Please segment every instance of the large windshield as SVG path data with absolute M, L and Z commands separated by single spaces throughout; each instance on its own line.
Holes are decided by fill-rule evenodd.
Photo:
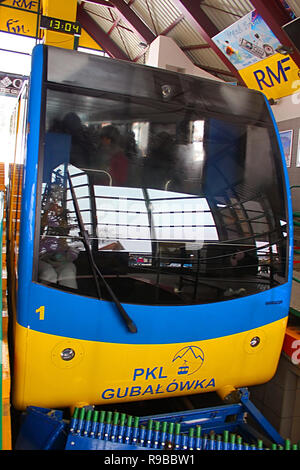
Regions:
M 209 108 L 208 100 L 186 106 L 183 100 L 174 104 L 108 93 L 90 94 L 52 85 L 47 91 L 44 151 L 40 166 L 39 251 L 35 277 L 40 283 L 82 295 L 110 299 L 102 280 L 98 291 L 93 262 L 97 266 L 121 302 L 157 305 L 179 305 L 216 302 L 261 292 L 286 281 L 287 222 L 280 156 L 273 126 L 248 116 L 216 112 Z M 83 228 L 89 245 L 83 243 Z

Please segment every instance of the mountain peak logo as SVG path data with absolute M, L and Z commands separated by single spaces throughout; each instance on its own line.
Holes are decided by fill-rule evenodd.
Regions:
M 189 375 L 193 374 L 200 369 L 204 361 L 204 354 L 201 348 L 197 346 L 191 345 L 183 348 L 176 353 L 173 358 L 172 363 L 176 363 L 178 367 L 177 374 L 180 375 Z

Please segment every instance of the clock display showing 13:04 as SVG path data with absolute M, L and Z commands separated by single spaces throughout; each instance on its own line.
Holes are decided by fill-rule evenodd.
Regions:
M 43 29 L 51 30 L 68 34 L 71 34 L 76 36 L 80 36 L 81 32 L 81 27 L 79 23 L 56 18 L 49 17 L 45 16 L 41 16 L 41 22 L 40 26 L 42 30 Z

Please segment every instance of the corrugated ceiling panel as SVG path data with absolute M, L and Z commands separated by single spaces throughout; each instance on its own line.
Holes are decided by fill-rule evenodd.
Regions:
M 203 66 L 207 66 L 228 71 L 221 59 L 210 49 L 202 49 L 198 50 L 186 51 L 185 52 L 192 61 L 198 65 L 204 64 L 203 65 Z
M 183 46 L 199 44 L 205 44 L 205 42 L 201 35 L 195 31 L 187 20 L 183 19 L 168 33 L 167 37 L 172 37 L 179 46 Z M 168 26 L 172 24 L 170 22 Z
M 156 30 L 155 34 L 161 34 L 181 16 L 182 12 L 175 7 L 171 0 L 135 0 L 131 7 L 140 18 L 150 27 L 152 31 Z M 186 19 L 182 19 L 168 34 L 168 37 L 173 38 L 177 45 L 182 46 L 205 44 L 203 37 L 198 33 L 194 29 Z M 186 52 L 190 59 L 195 62 L 219 69 L 228 70 L 220 58 L 210 49 L 203 49 L 190 52 Z
M 207 15 L 220 31 L 224 30 L 226 28 L 244 16 L 249 12 L 253 10 L 253 6 L 249 1 L 245 0 L 241 1 L 231 0 L 206 0 L 201 3 L 201 7 Z
M 118 27 L 114 28 L 110 35 L 111 39 L 123 50 L 124 50 L 131 60 L 135 59 L 135 57 L 139 55 L 144 49 L 140 46 L 141 40 L 133 31 L 129 31 L 127 27 L 131 28 L 128 24 L 121 20 L 119 23 Z M 124 26 L 124 28 L 121 27 Z
M 131 6 L 132 10 L 143 20 L 152 31 L 156 35 L 158 35 L 182 14 L 174 5 L 171 0 L 136 0 Z
M 135 0 L 130 7 L 155 35 L 161 34 L 175 22 L 183 13 L 173 4 L 172 0 Z M 249 1 L 246 0 L 242 2 L 235 0 L 205 0 L 202 4 L 206 13 L 215 24 L 221 30 L 233 23 L 253 8 Z M 139 37 L 132 31 L 130 25 L 124 20 L 119 21 L 119 27 L 114 29 L 110 34 L 111 39 L 133 60 L 143 53 Z M 199 33 L 195 31 L 189 22 L 183 18 L 168 34 L 180 47 L 194 45 L 205 44 L 205 41 Z M 99 5 L 87 4 L 83 7 L 92 15 L 93 18 L 106 33 L 109 31 L 118 15 L 117 9 L 112 9 Z M 197 64 L 228 71 L 222 60 L 210 49 L 198 49 L 185 52 L 191 60 Z M 144 63 L 144 56 L 140 56 L 139 63 Z M 228 15 L 227 11 L 232 13 Z
M 135 0 L 130 7 L 145 23 L 152 32 L 157 35 L 162 33 L 180 17 L 181 11 L 173 4 L 172 0 Z M 217 27 L 220 31 L 226 28 L 253 9 L 251 2 L 247 0 L 204 0 L 201 4 L 202 9 Z M 133 59 L 142 52 L 139 38 L 130 29 L 130 25 L 124 21 L 120 21 L 120 27 L 111 32 L 111 37 L 118 45 L 121 48 L 129 53 L 131 59 Z M 201 35 L 195 31 L 186 19 L 182 19 L 167 35 L 173 38 L 179 46 L 185 46 L 205 43 Z M 105 32 L 108 32 L 113 24 L 113 20 L 117 17 L 117 10 L 94 4 L 95 5 L 86 3 L 84 7 L 93 17 Z M 188 53 L 191 58 L 196 62 L 205 63 L 213 67 L 226 69 L 220 58 L 212 51 L 207 49 L 193 51 Z M 289 4 L 297 16 L 300 16 L 300 4 L 299 0 L 289 0 Z
M 111 27 L 113 23 L 113 21 L 110 13 L 110 9 L 95 4 L 87 3 L 84 6 L 84 8 L 99 25 L 103 31 L 108 32 Z
M 120 19 L 119 27 L 112 30 L 110 34 L 110 38 L 129 56 L 131 60 L 135 58 L 141 51 L 140 45 L 139 47 L 140 40 L 135 33 L 131 30 L 130 25 Z M 117 14 L 117 10 L 101 6 L 100 5 L 86 4 L 84 8 L 92 17 L 99 25 L 103 31 L 107 33 L 109 32 L 118 16 Z

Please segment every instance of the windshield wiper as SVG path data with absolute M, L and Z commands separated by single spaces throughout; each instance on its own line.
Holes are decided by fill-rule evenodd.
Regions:
M 78 221 L 79 229 L 79 234 L 82 238 L 88 257 L 94 279 L 96 284 L 97 292 L 99 299 L 101 299 L 101 292 L 98 277 L 99 277 L 105 286 L 118 311 L 125 322 L 127 327 L 131 333 L 137 333 L 137 328 L 134 322 L 128 315 L 113 291 L 109 285 L 106 281 L 103 275 L 99 269 L 94 259 L 92 251 L 90 246 L 90 242 L 88 234 L 84 227 L 84 225 L 78 203 L 77 199 L 71 179 L 69 172 L 67 171 L 70 188 L 72 197 L 74 204 L 76 216 Z

